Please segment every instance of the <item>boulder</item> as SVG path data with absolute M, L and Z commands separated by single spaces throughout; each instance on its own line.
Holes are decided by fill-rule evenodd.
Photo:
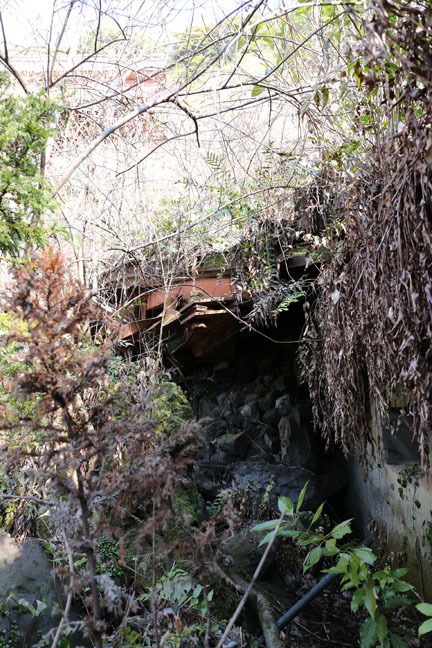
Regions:
M 239 414 L 230 412 L 224 416 L 224 418 L 227 424 L 227 427 L 231 429 L 234 428 L 240 428 L 242 423 L 242 416 Z
M 265 397 L 268 392 L 268 387 L 264 386 L 266 385 L 259 384 L 254 388 L 254 392 L 258 398 L 262 398 Z
M 259 563 L 266 548 L 266 545 L 259 546 L 259 542 L 267 533 L 267 531 L 253 531 L 252 528 L 244 529 L 226 541 L 221 548 L 224 555 L 229 557 L 230 563 L 230 568 L 246 579 L 250 579 Z M 279 543 L 277 539 L 273 544 L 271 549 L 264 563 L 261 576 L 272 563 Z
M 284 394 L 284 395 L 276 399 L 275 403 L 275 407 L 281 416 L 288 414 L 291 408 L 291 402 L 290 397 L 288 394 Z
M 299 424 L 299 418 L 291 415 L 282 417 L 279 422 L 278 427 L 280 441 L 281 457 L 286 463 L 304 468 L 315 469 L 315 462 L 310 438 L 308 432 L 301 428 Z
M 227 432 L 227 425 L 225 421 L 218 418 L 210 418 L 208 419 L 204 419 L 201 423 L 201 433 L 204 440 L 208 443 L 219 437 Z
M 277 426 L 281 417 L 277 409 L 273 408 L 269 410 L 268 410 L 263 414 L 262 419 L 263 423 L 273 428 L 277 428 Z
M 205 496 L 213 499 L 217 496 L 221 489 L 221 485 L 217 482 L 206 475 L 204 469 L 203 471 L 198 465 L 195 470 L 194 475 L 195 482 L 200 493 L 201 493 Z
M 234 391 L 230 393 L 230 400 L 233 404 L 234 405 L 238 407 L 239 406 L 243 403 L 244 397 L 243 390 L 238 390 L 240 391 Z
M 246 435 L 242 430 L 237 432 L 227 433 L 218 438 L 215 444 L 219 453 L 223 454 L 227 461 L 230 462 L 236 458 L 244 458 L 247 453 L 249 443 Z
M 260 405 L 262 412 L 264 412 L 273 408 L 274 408 L 276 400 L 281 396 L 280 390 L 270 389 L 265 397 L 260 401 Z
M 0 583 L 1 601 L 4 606 L 0 619 L 0 645 L 21 647 L 34 645 L 40 637 L 52 629 L 56 629 L 61 618 L 61 605 L 64 601 L 63 586 L 54 580 L 52 562 L 43 549 L 40 540 L 27 540 L 23 542 L 19 542 L 6 534 L 2 534 L 0 538 Z M 82 637 L 76 637 L 76 632 L 74 637 L 70 636 L 70 646 L 89 645 Z M 29 606 L 33 607 L 39 613 L 35 614 L 31 612 Z M 6 638 L 9 642 L 2 644 L 2 638 Z M 15 633 L 16 639 L 12 644 Z
M 316 481 L 315 476 L 310 471 L 289 467 L 281 463 L 272 463 L 258 457 L 251 461 L 239 461 L 233 467 L 231 473 L 231 479 L 234 483 L 234 487 L 241 491 L 248 489 L 253 495 L 255 501 L 259 506 L 267 492 L 269 485 L 273 483 L 270 495 L 270 507 L 274 512 L 278 512 L 277 501 L 278 496 L 288 496 L 295 502 L 305 483 L 309 480 L 309 484 L 302 509 L 314 508 L 322 501 L 317 497 Z
M 254 420 L 257 416 L 257 406 L 256 402 L 252 402 L 242 406 L 239 411 L 242 417 L 247 418 L 254 418 Z
M 265 432 L 262 438 L 262 441 L 266 450 L 269 451 L 273 451 L 274 449 L 274 440 L 266 433 Z
M 228 394 L 224 392 L 223 392 L 217 395 L 217 403 L 222 406 L 226 403 Z
M 276 430 L 268 425 L 252 419 L 246 419 L 243 423 L 242 428 L 246 434 L 249 444 L 249 455 L 253 457 L 258 454 L 265 455 L 279 450 L 279 438 Z M 271 441 L 271 446 L 263 440 L 265 436 Z
M 221 411 L 221 416 L 223 417 L 230 413 L 235 413 L 236 409 L 232 402 L 228 400 L 227 399 L 225 403 L 220 406 L 222 408 Z

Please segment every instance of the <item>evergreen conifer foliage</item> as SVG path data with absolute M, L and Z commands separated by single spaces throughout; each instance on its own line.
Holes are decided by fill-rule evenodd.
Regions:
M 0 77 L 0 252 L 10 257 L 20 257 L 27 247 L 43 243 L 45 231 L 41 217 L 52 211 L 55 204 L 51 197 L 51 191 L 49 183 L 44 176 L 44 159 L 47 142 L 55 133 L 54 127 L 58 106 L 43 92 L 28 95 L 24 97 L 14 96 L 9 90 L 9 81 L 7 73 L 3 72 Z

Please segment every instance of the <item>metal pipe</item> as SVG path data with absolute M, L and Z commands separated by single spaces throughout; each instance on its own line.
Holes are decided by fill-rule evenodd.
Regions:
M 321 592 L 325 589 L 336 579 L 341 575 L 332 573 L 327 575 L 320 581 L 306 594 L 295 604 L 276 622 L 276 626 L 280 629 L 284 627 L 297 616 L 299 612 Z M 259 645 L 264 645 L 265 641 L 264 636 L 261 636 L 259 640 Z
M 326 574 L 326 576 L 295 604 L 276 622 L 276 626 L 281 629 L 287 625 L 292 619 L 296 617 L 299 612 L 323 590 L 341 574 Z M 237 641 L 231 641 L 227 646 L 227 648 L 235 648 L 239 645 Z M 265 645 L 265 639 L 263 635 L 259 639 L 259 645 Z
M 325 589 L 335 580 L 342 575 L 339 573 L 331 573 L 325 575 L 320 581 L 279 619 L 276 623 L 277 627 L 281 629 L 286 626 L 289 622 L 293 620 L 302 609 Z M 373 540 L 373 536 L 369 535 L 361 546 L 371 547 Z M 264 636 L 259 637 L 259 645 L 264 645 L 265 641 Z

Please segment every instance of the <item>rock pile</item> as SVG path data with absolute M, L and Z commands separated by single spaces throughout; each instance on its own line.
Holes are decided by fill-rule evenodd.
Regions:
M 257 502 L 270 495 L 271 508 L 277 510 L 277 496 L 284 495 L 296 499 L 305 482 L 310 481 L 304 506 L 311 507 L 332 495 L 344 486 L 346 478 L 342 463 L 330 460 L 324 455 L 321 444 L 314 433 L 311 406 L 307 398 L 298 396 L 282 375 L 259 375 L 256 379 L 243 386 L 238 384 L 230 390 L 207 396 L 202 394 L 198 400 L 198 412 L 202 419 L 203 448 L 199 454 L 197 464 L 197 485 L 206 498 L 214 498 L 221 489 L 229 487 L 242 491 L 247 488 L 252 492 Z

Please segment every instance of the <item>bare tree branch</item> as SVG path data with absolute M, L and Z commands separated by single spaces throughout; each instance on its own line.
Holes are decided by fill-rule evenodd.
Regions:
M 0 61 L 9 71 L 16 79 L 21 86 L 25 93 L 28 94 L 28 90 L 21 76 L 15 68 L 10 62 L 6 35 L 5 30 L 2 13 L 0 10 L 0 22 L 2 33 L 4 48 L 4 56 L 0 54 Z
M 158 144 L 145 155 L 132 165 L 127 168 L 117 172 L 116 176 L 118 176 L 128 172 L 140 164 L 153 154 L 156 150 L 164 146 L 170 142 L 175 140 L 193 135 L 196 131 L 195 130 L 184 133 L 179 134 L 166 139 Z
M 57 648 L 58 643 L 60 639 L 63 629 L 68 622 L 68 619 L 73 597 L 73 584 L 75 576 L 74 570 L 73 557 L 71 549 L 64 530 L 62 532 L 63 540 L 68 558 L 69 569 L 70 575 L 69 579 L 70 581 L 65 608 L 63 612 L 62 617 L 56 632 L 52 643 L 51 648 Z
M 125 39 L 121 38 L 122 39 L 117 39 L 110 42 L 102 46 L 98 49 L 82 59 L 62 74 L 56 79 L 51 82 L 48 87 L 51 88 L 57 84 L 86 62 L 93 58 L 94 56 L 113 44 L 117 42 L 121 42 Z
M 237 198 L 222 205 L 217 209 L 211 213 L 206 215 L 190 224 L 178 231 L 173 232 L 157 239 L 142 244 L 133 248 L 127 249 L 116 247 L 108 248 L 108 250 L 116 250 L 121 251 L 127 254 L 153 246 L 184 233 L 192 229 L 201 223 L 211 219 L 211 217 L 224 209 L 241 201 L 248 197 L 256 195 L 265 192 L 278 189 L 296 188 L 295 185 L 281 184 L 282 185 L 269 186 L 244 194 Z
M 77 169 L 90 154 L 107 138 L 128 122 L 152 108 L 160 104 L 172 101 L 187 87 L 193 82 L 203 75 L 223 54 L 226 50 L 231 45 L 239 38 L 248 23 L 261 6 L 264 4 L 265 0 L 259 0 L 245 19 L 244 19 L 235 36 L 231 38 L 221 51 L 214 56 L 204 69 L 198 71 L 187 80 L 174 92 L 169 93 L 166 97 L 141 106 L 126 115 L 102 132 L 77 159 L 62 178 L 55 190 L 53 196 L 56 196 Z M 60 77 L 57 82 L 89 58 L 95 54 L 92 54 Z
M 70 0 L 70 3 L 67 12 L 66 16 L 56 42 L 55 47 L 54 53 L 51 60 L 51 65 L 48 64 L 47 86 L 52 87 L 52 79 L 54 68 L 59 50 L 61 42 L 65 33 L 70 16 L 73 8 L 77 0 Z

